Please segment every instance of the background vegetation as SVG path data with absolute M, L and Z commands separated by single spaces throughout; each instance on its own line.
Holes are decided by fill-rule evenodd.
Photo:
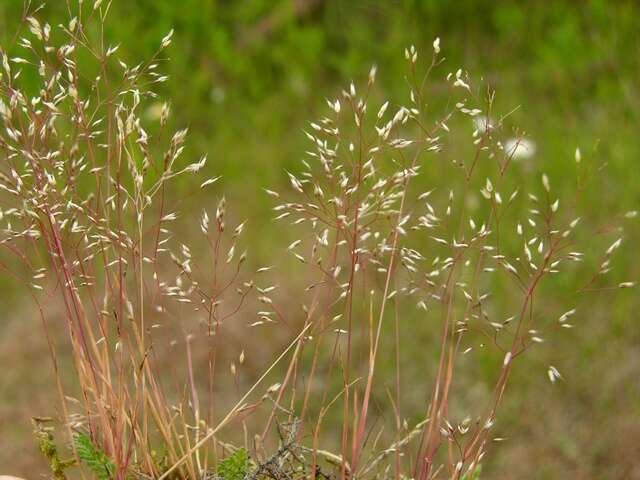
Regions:
M 324 97 L 333 97 L 349 79 L 364 80 L 372 63 L 378 64 L 379 80 L 375 94 L 382 100 L 405 91 L 403 49 L 411 43 L 426 53 L 435 37 L 440 36 L 449 67 L 464 66 L 474 77 L 483 77 L 497 91 L 496 110 L 505 111 L 518 107 L 507 122 L 525 131 L 537 147 L 534 156 L 517 164 L 523 182 L 539 182 L 541 171 L 548 173 L 559 196 L 575 197 L 577 168 L 588 169 L 597 180 L 579 194 L 586 221 L 595 225 L 620 212 L 638 209 L 640 201 L 640 141 L 640 8 L 635 1 L 522 1 L 310 0 L 180 1 L 140 0 L 135 2 L 113 1 L 106 41 L 120 45 L 119 54 L 131 64 L 150 56 L 170 27 L 176 29 L 168 63 L 163 67 L 170 77 L 160 92 L 173 103 L 173 126 L 190 126 L 189 151 L 209 153 L 206 175 L 223 175 L 223 185 L 209 197 L 191 195 L 198 185 L 180 184 L 186 204 L 215 203 L 223 188 L 237 215 L 248 219 L 251 233 L 260 240 L 250 247 L 256 263 L 273 263 L 273 256 L 285 256 L 273 246 L 286 244 L 290 234 L 274 225 L 261 187 L 286 185 L 285 169 L 296 164 L 307 146 L 301 130 L 325 108 Z M 640 329 L 637 324 L 638 296 L 633 290 L 596 295 L 585 301 L 575 294 L 575 285 L 569 282 L 548 295 L 549 306 L 583 302 L 576 329 L 541 346 L 537 354 L 519 364 L 505 409 L 506 437 L 485 469 L 486 478 L 607 478 L 640 478 Z M 29 416 L 52 414 L 55 393 L 46 363 L 46 345 L 36 317 L 16 286 L 2 277 L 0 332 L 0 471 L 34 478 L 45 469 L 32 437 Z M 630 221 L 618 267 L 624 278 L 640 278 L 640 263 L 637 259 L 640 229 Z M 22 0 L 6 0 L 0 3 L 0 42 L 11 46 L 23 9 Z M 431 326 L 422 322 L 424 330 L 403 346 L 408 356 L 414 355 L 416 375 L 420 374 Z M 40 15 L 54 25 L 67 19 L 65 1 L 48 4 Z M 566 380 L 551 387 L 544 377 L 550 362 L 562 371 Z M 439 171 L 426 168 L 420 181 L 430 186 L 442 179 Z M 446 102 L 447 89 L 435 87 L 433 103 Z M 583 160 L 578 167 L 573 159 L 576 146 L 581 148 Z M 256 345 L 257 354 L 269 355 L 268 346 Z M 482 378 L 470 380 L 472 388 L 482 388 Z M 424 398 L 416 391 L 416 416 Z M 488 376 L 493 365 L 480 365 Z

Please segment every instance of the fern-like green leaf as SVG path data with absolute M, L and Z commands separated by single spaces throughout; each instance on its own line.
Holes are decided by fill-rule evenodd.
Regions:
M 106 454 L 99 448 L 94 445 L 89 436 L 83 433 L 77 433 L 74 438 L 74 443 L 79 460 L 91 470 L 98 480 L 113 480 L 115 472 L 115 466 Z
M 246 450 L 244 448 L 240 448 L 224 460 L 219 464 L 217 474 L 224 480 L 243 480 L 246 474 L 248 465 L 248 458 Z

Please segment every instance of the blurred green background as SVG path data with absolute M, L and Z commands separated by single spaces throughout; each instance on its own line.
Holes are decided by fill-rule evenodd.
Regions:
M 267 263 L 275 245 L 288 235 L 269 221 L 269 205 L 260 188 L 285 186 L 284 168 L 295 168 L 307 145 L 301 129 L 324 112 L 326 97 L 333 98 L 350 79 L 363 82 L 372 63 L 379 66 L 378 98 L 399 96 L 406 92 L 404 48 L 412 43 L 427 56 L 434 38 L 439 35 L 451 71 L 461 66 L 496 89 L 498 110 L 507 111 L 519 106 L 509 121 L 528 133 L 537 146 L 535 155 L 517 164 L 525 182 L 539 182 L 539 173 L 548 172 L 559 195 L 573 196 L 576 182 L 573 153 L 578 145 L 597 175 L 599 184 L 582 197 L 589 223 L 596 225 L 616 213 L 640 208 L 640 5 L 637 1 L 379 0 L 254 0 L 232 1 L 180 0 L 113 0 L 107 24 L 107 43 L 121 44 L 118 54 L 131 65 L 149 57 L 170 28 L 176 29 L 169 53 L 171 61 L 162 67 L 171 77 L 158 91 L 172 104 L 174 126 L 190 126 L 189 151 L 209 153 L 206 175 L 223 175 L 226 192 L 237 215 L 248 218 L 261 240 L 250 248 L 257 262 Z M 640 479 L 640 330 L 637 317 L 639 296 L 631 289 L 611 297 L 595 296 L 576 330 L 563 337 L 561 348 L 541 347 L 535 361 L 518 369 L 504 410 L 509 440 L 496 449 L 485 478 L 574 479 Z M 30 433 L 29 415 L 51 413 L 54 391 L 49 371 L 44 368 L 47 349 L 36 318 L 18 289 L 3 278 L 0 299 L 3 312 L 0 325 L 0 474 L 18 474 L 34 479 L 45 470 Z M 629 222 L 617 274 L 624 280 L 640 277 L 637 255 L 640 233 L 635 223 Z M 0 1 L 0 41 L 11 46 L 24 5 L 21 0 Z M 530 376 L 530 367 L 551 362 L 564 372 L 567 380 L 551 389 L 542 372 Z M 67 19 L 65 1 L 48 3 L 38 17 L 54 25 Z M 434 85 L 434 101 L 442 101 L 448 90 Z M 437 172 L 424 171 L 423 182 L 439 178 Z M 550 300 L 561 308 L 570 299 L 555 297 Z

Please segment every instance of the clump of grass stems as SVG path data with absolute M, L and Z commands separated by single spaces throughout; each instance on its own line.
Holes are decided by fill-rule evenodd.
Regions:
M 3 50 L 0 82 L 2 231 L 3 269 L 24 284 L 38 306 L 56 374 L 61 418 L 76 464 L 94 456 L 108 478 L 204 479 L 221 470 L 248 478 L 475 478 L 494 439 L 499 411 L 515 361 L 542 340 L 542 331 L 569 326 L 574 307 L 553 319 L 538 315 L 534 306 L 541 283 L 584 259 L 571 240 L 579 221 L 564 213 L 544 173 L 538 190 L 526 193 L 508 173 L 519 149 L 502 145 L 505 118 L 494 111 L 494 92 L 473 81 L 463 70 L 442 75 L 451 100 L 439 111 L 429 107 L 431 79 L 446 69 L 438 39 L 422 68 L 415 47 L 406 49 L 408 98 L 372 106 L 376 73 L 373 67 L 362 90 L 352 83 L 337 99 L 328 100 L 328 114 L 308 127 L 309 150 L 298 172 L 285 172 L 292 189 L 287 194 L 264 189 L 275 201 L 275 219 L 297 235 L 286 249 L 300 262 L 282 282 L 296 294 L 279 293 L 276 266 L 253 269 L 242 250 L 244 223 L 230 224 L 224 196 L 214 209 L 204 208 L 198 220 L 203 240 L 194 249 L 173 225 L 181 221 L 172 182 L 178 177 L 198 178 L 207 158 L 184 161 L 187 129 L 169 132 L 170 107 L 163 103 L 154 122 L 143 113 L 157 101 L 154 87 L 167 79 L 160 71 L 173 32 L 162 39 L 153 58 L 134 66 L 125 63 L 103 35 L 109 2 L 69 6 L 70 22 L 54 27 L 39 22 L 27 5 L 18 44 L 27 54 L 10 58 Z M 459 365 L 479 348 L 490 350 L 499 372 L 482 405 L 464 402 L 464 385 L 455 387 Z M 239 381 L 246 353 L 236 356 L 226 347 L 235 327 L 285 345 L 248 384 Z M 439 324 L 440 336 L 428 345 L 420 378 L 405 378 L 402 350 L 416 329 L 415 321 Z M 51 333 L 64 323 L 75 366 L 74 386 L 65 386 Z M 419 389 L 425 394 L 423 416 L 410 426 L 403 408 L 405 389 Z M 180 352 L 187 365 L 186 374 L 172 389 L 162 372 Z M 600 267 L 584 290 L 597 289 L 621 240 L 617 239 L 604 251 Z M 447 183 L 422 192 L 417 178 L 424 169 L 439 169 Z M 388 402 L 392 418 L 377 418 L 375 403 Z M 380 378 L 380 362 L 393 362 L 393 378 Z M 218 177 L 196 179 L 201 189 L 216 189 Z M 176 350 L 168 350 L 165 331 L 179 333 Z M 36 88 L 20 82 L 26 70 L 38 79 Z M 458 395 L 468 412 L 453 411 L 452 395 Z M 251 461 L 238 460 L 238 437 Z M 503 292 L 509 301 L 492 301 L 491 289 Z M 552 382 L 561 376 L 552 365 L 547 370 Z M 599 233 L 605 236 L 620 230 L 612 227 Z M 471 156 L 464 159 L 448 152 L 465 152 Z M 219 463 L 229 455 L 236 463 Z M 62 314 L 50 306 L 59 302 Z

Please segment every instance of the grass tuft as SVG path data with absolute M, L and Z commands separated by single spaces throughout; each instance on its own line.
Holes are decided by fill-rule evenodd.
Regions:
M 1 267 L 23 284 L 38 306 L 57 376 L 60 416 L 76 465 L 84 465 L 97 479 L 261 479 L 476 478 L 488 455 L 503 438 L 499 414 L 517 360 L 570 328 L 579 305 L 563 305 L 561 316 L 545 304 L 544 287 L 555 278 L 581 268 L 579 293 L 633 288 L 635 281 L 610 280 L 611 260 L 623 243 L 622 216 L 594 231 L 589 256 L 599 259 L 595 273 L 574 239 L 580 224 L 574 200 L 556 195 L 550 175 L 536 171 L 537 186 L 527 191 L 512 167 L 533 155 L 536 146 L 522 131 L 504 132 L 511 112 L 499 113 L 494 106 L 495 92 L 463 69 L 448 67 L 442 54 L 447 43 L 437 38 L 425 56 L 413 45 L 405 49 L 407 92 L 401 99 L 377 100 L 375 65 L 362 82 L 353 82 L 327 103 L 326 113 L 303 129 L 309 144 L 300 165 L 282 173 L 290 188 L 286 191 L 263 188 L 272 202 L 273 220 L 293 237 L 268 266 L 255 266 L 245 248 L 260 237 L 247 238 L 245 222 L 236 220 L 216 177 L 201 178 L 209 157 L 187 151 L 188 128 L 170 131 L 167 121 L 171 111 L 166 103 L 154 119 L 143 114 L 158 100 L 154 89 L 168 78 L 161 72 L 174 30 L 159 41 L 156 53 L 147 61 L 128 66 L 103 36 L 109 6 L 79 3 L 66 24 L 53 27 L 26 11 L 23 35 L 16 41 L 28 54 L 10 58 L 3 52 L 0 82 L 2 227 L 0 245 L 8 255 Z M 197 216 L 172 185 L 181 176 L 218 196 L 216 205 L 201 204 Z M 65 328 L 75 370 L 71 386 L 61 374 L 51 330 Z M 44 429 L 37 435 L 56 476 L 63 479 L 72 462 L 60 462 L 51 436 Z M 264 359 L 250 344 L 236 352 L 235 339 L 267 338 L 274 351 Z M 429 92 L 434 78 L 449 91 L 449 103 L 432 107 Z M 482 375 L 477 365 L 489 365 L 483 392 L 473 392 L 464 381 L 470 375 Z M 424 191 L 416 180 L 426 168 L 441 172 L 441 180 Z M 419 341 L 425 357 L 407 362 L 405 346 Z M 419 321 L 432 323 L 440 335 L 417 339 Z M 554 383 L 565 378 L 554 365 L 538 369 Z M 23 68 L 38 76 L 38 88 L 20 83 Z M 417 399 L 420 416 L 412 419 L 407 404 Z M 383 363 L 392 363 L 391 375 L 380 374 Z

